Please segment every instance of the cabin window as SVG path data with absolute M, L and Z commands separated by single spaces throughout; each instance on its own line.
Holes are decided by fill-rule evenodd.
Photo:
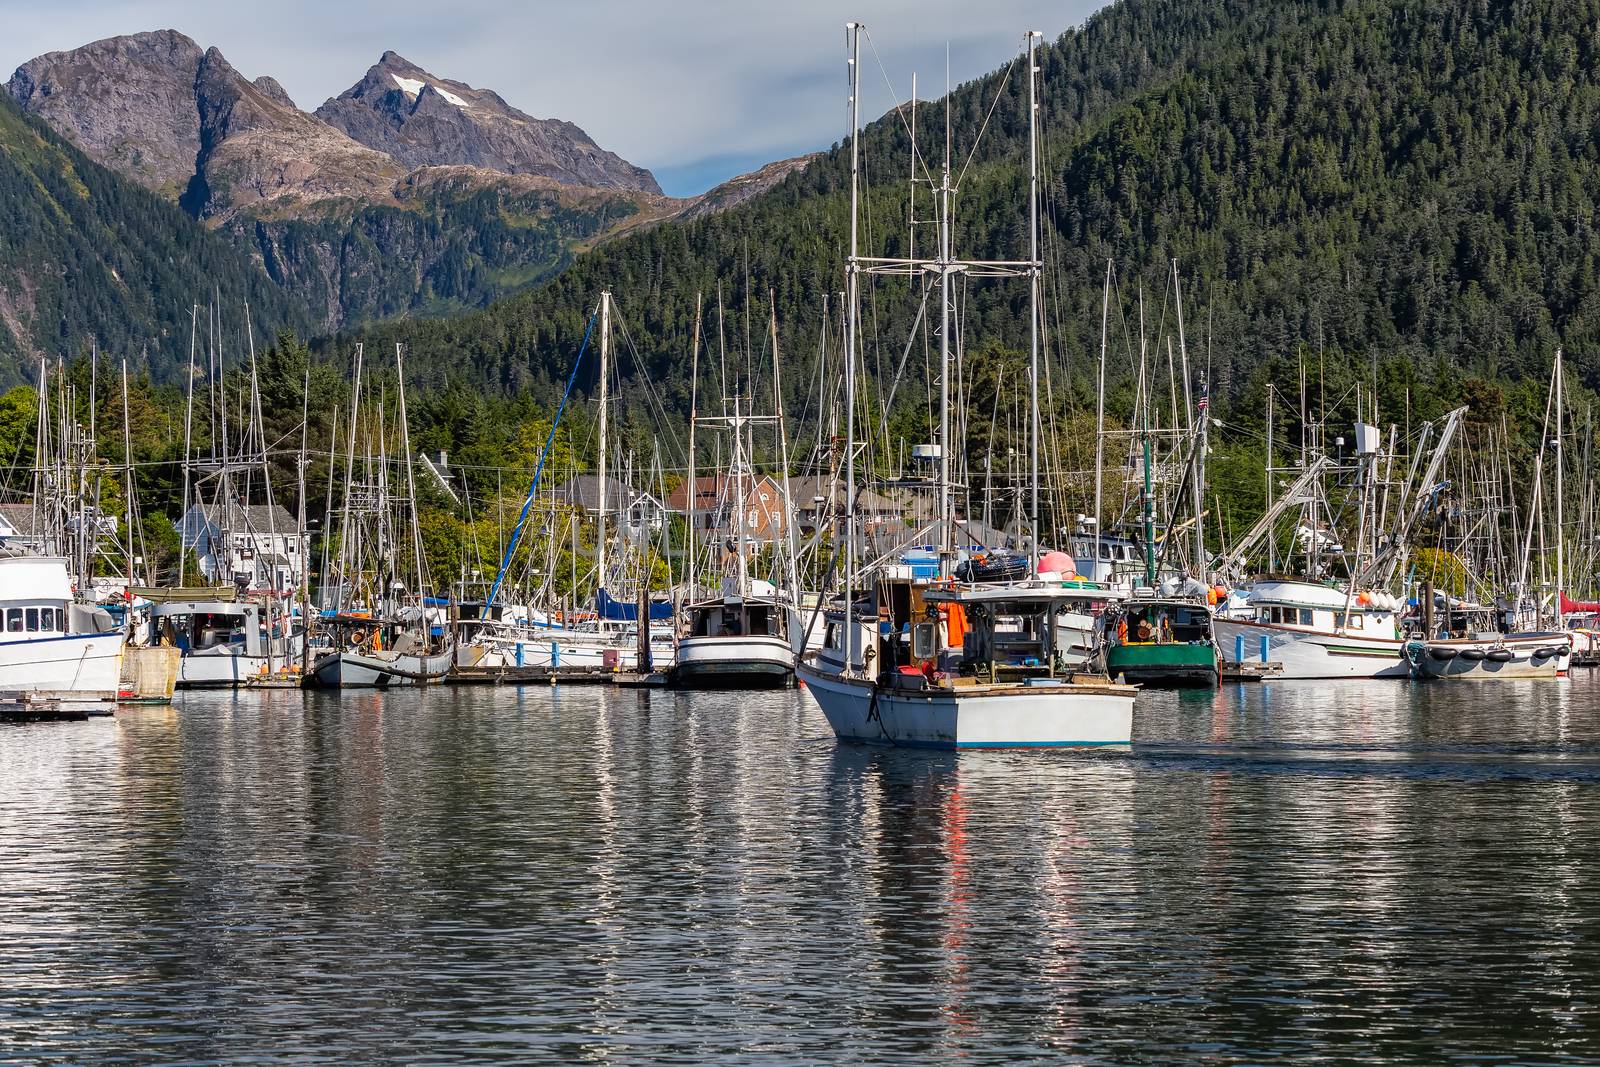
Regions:
M 1314 623 L 1313 610 L 1306 608 L 1301 608 L 1299 611 L 1299 623 L 1303 626 L 1312 626 Z
M 22 609 L 18 608 L 12 608 L 7 610 L 7 632 L 21 632 L 23 629 L 23 616 Z
M 1354 629 L 1364 629 L 1365 616 L 1359 614 L 1352 614 L 1349 619 L 1349 628 Z
M 38 632 L 40 628 L 39 623 L 39 609 L 35 607 L 25 608 L 26 628 L 27 632 Z

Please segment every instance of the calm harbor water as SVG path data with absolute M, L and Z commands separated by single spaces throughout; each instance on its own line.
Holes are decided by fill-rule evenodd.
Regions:
M 1583 673 L 1568 682 L 1507 685 L 1285 684 L 1142 697 L 1133 753 L 932 753 L 836 745 L 807 695 L 679 695 L 572 688 L 329 694 L 180 695 L 179 706 L 83 723 L 0 728 L 0 1060 L 443 1062 L 472 1057 L 643 1062 L 967 1061 L 1230 1062 L 1281 1059 L 1600 1063 L 1600 677 Z

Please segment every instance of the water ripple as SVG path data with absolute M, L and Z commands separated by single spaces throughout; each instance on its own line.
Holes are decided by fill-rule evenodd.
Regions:
M 560 689 L 187 696 L 172 710 L 129 711 L 110 721 L 0 729 L 0 1058 L 42 1062 L 405 1061 L 436 1064 L 483 1058 L 666 1063 L 913 1062 L 952 1056 L 976 1063 L 1325 1060 L 1580 1062 L 1600 1060 L 1600 921 L 1592 873 L 1600 860 L 1600 679 L 1512 687 L 1276 684 L 1142 697 L 1132 754 L 1023 752 L 940 754 L 836 745 L 805 694 L 725 697 Z

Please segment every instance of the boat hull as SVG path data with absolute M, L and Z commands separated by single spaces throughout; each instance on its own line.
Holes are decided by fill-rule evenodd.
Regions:
M 787 641 L 774 637 L 724 637 L 685 638 L 679 642 L 671 675 L 673 685 L 683 688 L 763 689 L 791 687 L 794 683 L 793 653 Z
M 85 700 L 116 700 L 120 687 L 124 643 L 121 631 L 64 635 L 0 642 L 0 692 L 50 694 Z
M 1494 640 L 1451 640 L 1417 641 L 1408 644 L 1407 650 L 1417 677 L 1432 680 L 1506 680 L 1551 679 L 1565 676 L 1570 668 L 1572 656 L 1570 639 L 1565 634 L 1540 634 Z
M 1121 678 L 1128 683 L 1146 686 L 1216 686 L 1219 676 L 1219 658 L 1215 647 L 1209 644 L 1193 643 L 1145 644 L 1134 643 L 1109 646 L 1106 655 L 1106 673 L 1113 678 Z
M 1410 662 L 1405 658 L 1403 641 L 1378 638 L 1367 638 L 1302 630 L 1218 617 L 1213 625 L 1226 663 L 1234 664 L 1238 640 L 1242 636 L 1245 662 L 1259 659 L 1259 644 L 1263 635 L 1269 639 L 1267 661 L 1282 664 L 1282 673 L 1274 677 L 1290 680 L 1303 680 L 1387 678 L 1405 679 L 1411 676 Z
M 388 688 L 420 685 L 441 680 L 452 665 L 453 655 L 447 652 L 426 656 L 414 654 L 335 652 L 325 654 L 317 659 L 308 678 L 308 685 L 324 688 Z
M 903 690 L 878 687 L 869 681 L 846 678 L 819 669 L 808 660 L 796 670 L 839 739 L 847 741 L 943 749 L 1075 747 L 1130 747 L 1135 688 L 1110 684 L 995 688 Z

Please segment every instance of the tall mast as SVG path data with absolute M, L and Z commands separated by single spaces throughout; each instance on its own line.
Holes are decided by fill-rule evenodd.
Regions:
M 125 356 L 121 362 L 123 422 L 125 472 L 125 535 L 126 575 L 128 587 L 124 600 L 124 618 L 126 635 L 130 640 L 133 636 L 132 587 L 134 580 L 134 506 L 133 501 L 134 489 L 128 390 L 127 362 Z
M 1040 319 L 1040 289 L 1042 264 L 1039 255 L 1038 186 L 1039 182 L 1037 82 L 1039 71 L 1036 61 L 1036 50 L 1042 33 L 1030 30 L 1027 34 L 1029 107 L 1030 182 L 1029 186 L 1030 294 L 1030 382 L 1032 389 L 1030 448 L 1030 524 L 1031 530 L 1030 573 L 1036 572 L 1040 552 L 1039 533 L 1039 469 L 1041 442 L 1039 391 Z
M 344 504 L 340 530 L 339 567 L 339 581 L 336 611 L 343 612 L 346 608 L 346 597 L 349 586 L 349 570 L 352 557 L 351 524 L 354 467 L 362 385 L 363 354 L 363 343 L 357 342 L 355 352 L 351 409 L 348 432 L 347 462 L 344 483 Z
M 1207 561 L 1203 527 L 1203 501 L 1207 429 L 1208 385 L 1202 380 L 1198 409 L 1189 412 L 1194 421 L 1194 462 L 1192 472 L 1192 501 L 1194 528 L 1195 564 L 1200 573 L 1196 576 L 1207 582 L 1206 565 Z M 1180 278 L 1175 259 L 1173 265 L 1173 280 L 1177 319 L 1178 338 L 1186 399 L 1189 394 L 1188 369 Z
M 1555 492 L 1556 596 L 1554 616 L 1558 630 L 1563 625 L 1560 599 L 1563 594 L 1565 574 L 1564 557 L 1563 492 L 1564 488 L 1563 469 L 1563 376 L 1562 372 L 1563 354 L 1559 347 L 1555 354 L 1554 376 L 1555 434 L 1553 444 L 1555 472 Z
M 406 486 L 412 545 L 415 567 L 417 605 L 422 627 L 422 636 L 426 644 L 431 636 L 426 614 L 426 573 L 421 532 L 417 506 L 414 471 L 414 459 L 409 436 L 409 423 L 406 403 L 401 343 L 396 343 L 396 368 L 401 446 L 405 457 Z
M 686 500 L 687 534 L 685 547 L 686 555 L 686 578 L 687 596 L 693 600 L 696 596 L 696 542 L 695 509 L 698 499 L 695 453 L 696 426 L 698 419 L 698 363 L 700 351 L 703 302 L 703 293 L 697 291 L 695 324 L 692 346 L 691 369 L 691 406 L 688 433 Z
M 951 312 L 949 286 L 951 270 L 951 216 L 952 205 L 949 100 L 947 84 L 946 149 L 939 192 L 937 265 L 939 276 L 941 310 L 939 331 L 940 345 L 939 379 L 940 386 L 939 473 L 938 484 L 941 532 L 940 577 L 948 576 L 953 565 L 954 543 L 953 516 L 953 495 L 950 482 L 950 433 L 951 413 L 950 376 L 951 370 L 949 337 L 951 326 Z
M 184 458 L 181 470 L 182 486 L 182 510 L 180 516 L 180 531 L 184 528 L 190 505 L 190 467 L 192 455 L 192 425 L 194 398 L 194 382 L 196 355 L 196 328 L 198 305 L 191 305 L 191 339 L 187 381 L 184 429 Z M 185 575 L 186 549 L 180 532 L 180 537 L 177 587 L 183 587 Z
M 1094 504 L 1094 558 L 1091 564 L 1090 578 L 1097 578 L 1102 552 L 1102 509 L 1103 487 L 1104 430 L 1104 402 L 1108 336 L 1109 297 L 1112 273 L 1112 262 L 1108 257 L 1103 290 L 1102 317 L 1102 331 L 1098 369 L 1096 414 Z M 1109 568 L 1107 578 L 1111 577 Z
M 598 433 L 599 439 L 596 568 L 597 592 L 605 586 L 606 538 L 608 393 L 611 327 L 610 329 L 611 295 L 608 289 L 602 292 L 602 311 L 599 366 L 599 410 Z
M 845 365 L 846 447 L 845 459 L 846 477 L 845 594 L 844 629 L 844 669 L 847 674 L 853 670 L 851 649 L 859 644 L 853 622 L 853 593 L 855 582 L 856 525 L 855 434 L 855 389 L 859 323 L 859 209 L 860 133 L 859 102 L 860 84 L 859 69 L 861 24 L 852 22 L 847 24 L 850 47 L 849 70 L 849 104 L 851 128 L 850 231 L 850 248 L 846 268 L 848 295 Z
M 794 504 L 791 490 L 790 465 L 784 414 L 778 341 L 775 291 L 769 288 L 769 321 L 772 351 L 774 410 L 779 441 L 779 459 L 782 471 L 784 522 L 786 533 L 787 575 L 789 584 L 791 621 L 790 641 L 797 645 L 799 640 L 798 625 L 800 605 L 800 593 L 798 575 L 798 561 L 797 526 L 793 514 Z

